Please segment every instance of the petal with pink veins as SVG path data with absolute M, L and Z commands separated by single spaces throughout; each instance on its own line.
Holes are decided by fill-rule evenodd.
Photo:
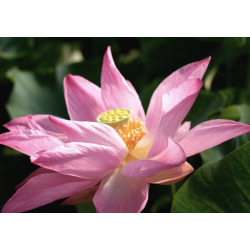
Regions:
M 31 116 L 33 115 L 28 115 L 27 117 L 23 117 L 17 118 L 4 125 L 7 128 L 11 131 L 21 130 L 36 130 L 44 132 L 49 135 L 54 137 L 66 143 L 70 141 L 69 140 L 65 134 L 48 119 L 48 115 L 37 115 Z
M 51 116 L 50 118 L 53 123 L 64 132 L 71 141 L 76 142 L 92 143 L 100 145 L 112 147 L 119 155 L 120 158 L 125 158 L 128 152 L 128 150 L 124 142 L 117 132 L 111 127 L 107 125 L 98 123 L 90 122 L 82 122 L 70 121 L 63 119 L 58 118 Z
M 68 175 L 89 179 L 100 179 L 120 165 L 123 159 L 120 159 L 119 156 L 112 148 L 95 144 L 87 143 L 71 142 L 58 147 L 52 150 L 41 152 L 31 157 L 32 163 L 36 164 L 43 167 L 63 174 Z
M 144 178 L 151 177 L 164 170 L 169 169 L 174 167 L 176 165 L 169 165 L 165 163 L 152 160 L 136 160 L 138 161 L 134 161 L 124 166 L 122 170 L 122 174 L 125 176 L 133 178 Z
M 77 193 L 71 196 L 60 205 L 79 205 L 88 203 L 92 201 L 94 196 L 96 192 L 99 187 L 100 186 L 95 186 L 88 189 Z
M 51 136 L 43 132 L 35 130 L 36 131 L 28 130 L 24 130 L 22 131 L 13 131 L 5 133 L 0 135 L 0 144 L 10 147 L 21 152 L 30 156 L 33 155 L 38 152 L 44 150 L 50 150 L 55 148 L 63 144 L 63 142 L 54 137 Z
M 67 134 L 62 133 L 61 129 L 60 132 L 60 133 L 53 132 L 51 131 L 47 131 L 43 128 L 35 121 L 31 115 L 30 114 L 27 118 L 28 124 L 31 130 L 35 130 L 42 131 L 49 135 L 54 137 L 63 142 L 66 143 L 70 142 L 69 138 L 65 135 Z M 61 118 L 57 118 L 55 115 L 55 118 L 60 119 L 64 120 Z
M 23 186 L 31 179 L 36 176 L 47 173 L 55 173 L 57 172 L 44 168 L 40 167 L 33 172 L 27 177 L 26 177 L 24 181 L 23 181 L 15 187 L 16 190 L 20 189 Z
M 181 164 L 186 161 L 186 156 L 184 150 L 171 138 L 169 138 L 168 143 L 168 147 L 159 154 L 149 159 L 133 161 L 125 165 L 122 170 L 122 174 L 129 177 L 138 178 L 144 178 L 151 177 L 159 173 L 164 170 L 173 168 Z
M 128 80 L 126 80 L 127 83 L 131 89 L 134 93 L 135 100 L 136 98 L 137 100 L 137 104 L 136 104 L 138 108 L 139 112 L 138 110 L 138 116 L 144 123 L 145 121 L 145 112 L 140 99 L 134 87 L 130 81 Z
M 191 126 L 191 122 L 189 121 L 185 122 L 178 128 L 178 129 L 174 137 L 174 140 L 178 142 L 182 140 L 187 134 L 189 131 Z
M 216 119 L 218 120 L 213 120 L 204 122 L 191 129 L 187 134 L 179 143 L 182 147 L 186 153 L 187 157 L 198 153 L 215 146 L 221 143 L 230 139 L 246 133 L 250 132 L 250 126 L 239 122 L 228 120 Z
M 134 88 L 132 87 L 130 82 L 125 80 L 125 79 L 117 69 L 112 56 L 110 47 L 109 46 L 104 56 L 101 77 L 101 89 L 102 99 L 107 109 L 107 110 L 120 108 L 129 109 L 133 112 L 133 116 L 140 117 L 142 121 L 145 121 L 145 114 L 140 100 Z
M 96 121 L 97 116 L 102 112 L 107 111 L 103 103 L 101 94 L 101 90 L 99 87 L 80 76 L 75 76 L 68 74 L 64 79 L 64 92 L 67 109 L 70 116 L 71 120 L 80 121 Z
M 33 120 L 42 128 L 46 131 L 48 131 L 56 133 L 62 133 L 62 131 L 52 123 L 49 119 L 49 115 L 31 115 L 29 116 L 28 116 L 16 118 L 12 120 L 8 123 L 4 125 L 5 127 L 11 131 L 18 130 L 31 129 L 28 123 L 28 117 L 29 117 Z
M 78 178 L 70 176 L 63 175 L 56 173 L 45 173 L 37 176 L 31 179 L 13 195 L 13 197 L 7 202 L 3 208 L 2 213 L 15 213 L 24 212 L 44 205 L 52 202 L 56 200 L 69 197 L 77 192 L 85 190 L 97 184 L 100 180 L 85 180 Z
M 27 117 L 27 121 L 28 125 L 31 130 L 36 130 L 45 132 L 45 128 L 44 130 L 35 120 L 33 120 L 31 115 L 28 115 Z
M 174 137 L 179 126 L 189 111 L 193 104 L 197 96 L 202 85 L 202 81 L 198 79 L 192 79 L 184 82 L 180 84 L 175 88 L 174 88 L 166 94 L 163 97 L 164 112 L 166 112 L 161 119 L 160 123 L 158 127 L 152 148 L 157 147 L 166 147 L 166 145 L 158 146 L 159 142 L 164 143 L 162 144 L 167 144 L 167 139 L 170 135 L 170 137 Z
M 166 93 L 162 95 L 162 107 L 163 115 L 170 111 L 172 109 L 177 105 L 188 97 L 190 96 L 194 96 L 194 98 L 193 102 L 194 102 L 199 92 L 203 85 L 203 83 L 200 79 L 196 78 L 192 79 L 190 79 L 183 82 L 178 85 Z
M 117 168 L 117 169 L 102 179 L 100 186 L 97 191 L 93 199 L 94 204 L 98 212 L 103 213 L 136 213 L 141 212 L 144 208 L 148 199 L 148 184 L 146 180 L 138 178 L 138 179 L 127 177 L 121 174 L 121 168 Z
M 173 168 L 165 170 L 152 177 L 148 178 L 147 179 L 147 180 L 149 183 L 165 185 L 170 185 L 175 183 L 183 179 L 187 175 L 194 171 L 193 167 L 188 163 L 186 162 L 182 164 Z
M 50 136 L 54 137 L 63 142 L 66 143 L 70 142 L 69 138 L 63 133 L 55 133 L 47 131 L 46 134 L 50 135 Z
M 184 150 L 181 147 L 175 140 L 170 137 L 168 137 L 164 140 L 159 140 L 157 144 L 155 142 L 152 148 L 150 150 L 147 156 L 147 159 L 155 160 L 170 164 L 172 165 L 176 165 L 182 163 L 186 157 Z
M 150 101 L 146 117 L 146 122 L 147 128 L 149 132 L 155 134 L 156 131 L 159 123 L 161 119 L 162 115 L 160 111 L 162 110 L 162 96 L 170 90 L 178 85 L 188 79 L 197 78 L 202 79 L 203 76 L 205 72 L 210 61 L 211 57 L 210 57 L 203 60 L 193 63 L 187 65 L 179 69 L 166 78 L 157 88 L 154 92 Z

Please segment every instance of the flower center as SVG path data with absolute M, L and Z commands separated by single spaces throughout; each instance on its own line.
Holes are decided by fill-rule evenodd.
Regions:
M 125 109 L 113 109 L 115 110 L 110 110 L 100 114 L 97 118 L 97 122 L 106 124 L 111 126 L 116 130 L 123 140 L 129 150 L 132 150 L 141 139 L 147 134 L 147 130 L 145 126 L 145 122 L 144 124 L 139 117 L 131 118 L 132 112 L 131 110 Z
M 143 138 L 143 136 L 147 134 L 147 130 L 144 123 L 143 123 L 139 117 L 134 117 L 136 118 L 130 118 L 127 124 L 125 126 L 125 124 L 120 127 L 119 125 L 116 129 L 116 130 L 123 140 L 127 146 L 128 149 L 131 150 L 135 147 L 138 142 Z

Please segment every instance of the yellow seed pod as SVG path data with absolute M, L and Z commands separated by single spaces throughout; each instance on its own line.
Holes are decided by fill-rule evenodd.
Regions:
M 126 125 L 129 119 L 132 115 L 132 111 L 128 109 L 111 109 L 113 110 L 109 110 L 98 115 L 97 120 L 96 118 L 97 122 L 109 125 L 115 128 L 118 126 L 123 127 L 123 125 Z

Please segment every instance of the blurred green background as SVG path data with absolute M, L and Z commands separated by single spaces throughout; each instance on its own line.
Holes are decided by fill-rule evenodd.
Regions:
M 250 124 L 250 38 L 244 38 L 146 38 L 129 38 L 0 38 L 0 105 L 1 111 L 0 124 L 4 124 L 14 118 L 31 114 L 52 114 L 68 119 L 63 93 L 63 78 L 69 73 L 82 76 L 99 86 L 103 55 L 110 44 L 113 56 L 117 67 L 125 78 L 131 81 L 140 96 L 143 106 L 146 112 L 152 93 L 161 81 L 174 71 L 185 65 L 212 56 L 211 62 L 203 79 L 204 85 L 194 105 L 185 119 L 192 122 L 192 127 L 206 120 L 215 119 L 229 119 Z M 30 163 L 29 157 L 11 149 L 0 145 L 0 209 L 15 192 L 15 186 L 38 167 Z M 250 140 L 250 135 L 246 134 L 189 158 L 188 162 L 196 169 L 203 164 L 222 159 L 226 155 L 240 146 Z M 150 185 L 149 200 L 143 212 L 170 212 L 172 200 L 171 186 Z M 74 207 L 59 206 L 61 200 L 28 212 L 94 212 L 93 203 Z M 177 189 L 183 184 L 187 178 L 175 185 Z M 0 133 L 8 132 L 5 128 L 0 126 Z

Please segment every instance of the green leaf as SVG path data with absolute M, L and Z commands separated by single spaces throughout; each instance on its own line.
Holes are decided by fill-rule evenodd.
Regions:
M 240 114 L 240 119 L 239 121 L 246 124 L 250 125 L 250 105 L 246 104 L 242 105 L 238 105 L 238 109 Z M 250 133 L 246 133 L 248 134 L 244 134 L 238 137 L 238 141 L 239 145 L 241 145 L 249 141 L 250 141 Z
M 221 160 L 209 163 L 203 166 L 196 171 L 192 175 L 177 192 L 174 198 L 171 212 L 246 212 L 250 212 L 250 142 L 249 142 L 238 149 L 234 151 Z
M 14 82 L 14 87 L 8 101 L 6 105 L 7 110 L 9 114 L 12 119 L 17 117 L 24 116 L 31 114 L 50 114 L 68 118 L 66 108 L 62 91 L 62 87 L 57 85 L 53 75 L 46 74 L 46 75 L 41 74 L 37 74 L 30 72 L 26 71 L 22 71 L 16 68 L 13 68 L 7 72 L 7 76 Z
M 249 103 L 250 101 L 250 95 L 246 90 L 245 88 L 235 87 L 228 87 L 218 91 L 223 95 L 223 96 L 225 100 L 225 104 L 226 106 L 236 104 L 242 104 Z
M 27 38 L 21 37 L 17 38 L 9 37 L 3 37 L 1 38 L 0 39 L 0 57 L 4 58 L 5 59 L 14 59 L 22 57 L 27 55 L 33 50 L 34 42 L 34 38 Z
M 224 119 L 238 121 L 240 120 L 241 116 L 239 109 L 237 105 L 232 105 L 212 114 L 211 112 L 210 115 L 208 118 L 209 119 Z
M 200 153 L 203 163 L 204 164 L 214 161 L 222 159 L 223 157 L 231 152 L 237 148 L 238 146 L 237 140 L 235 138 L 230 140 L 216 146 L 212 148 L 206 150 Z
M 96 213 L 96 210 L 94 205 L 93 202 L 90 202 L 90 203 L 79 205 L 76 206 L 76 209 L 78 213 Z

